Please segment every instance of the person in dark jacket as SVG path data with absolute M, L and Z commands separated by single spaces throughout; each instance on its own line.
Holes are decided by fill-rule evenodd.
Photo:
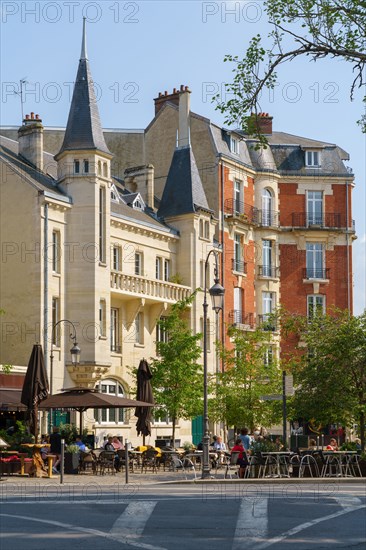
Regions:
M 59 473 L 57 467 L 60 463 L 61 457 L 61 436 L 59 432 L 59 428 L 57 426 L 53 426 L 53 433 L 49 436 L 50 448 L 50 454 L 52 454 L 56 455 L 56 459 L 54 464 L 53 467 L 53 473 Z

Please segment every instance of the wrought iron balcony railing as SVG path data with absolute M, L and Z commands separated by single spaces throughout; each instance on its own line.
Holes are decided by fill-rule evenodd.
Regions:
M 273 278 L 277 278 L 279 275 L 279 268 L 273 265 L 259 265 L 258 268 L 258 276 L 263 277 Z
M 258 315 L 258 323 L 261 328 L 266 331 L 271 331 L 273 332 L 277 330 L 277 324 L 276 320 L 272 319 L 268 315 L 264 314 L 262 315 Z
M 226 199 L 224 204 L 224 208 L 225 214 L 231 216 L 235 217 L 239 219 L 245 223 L 252 224 L 257 224 L 258 214 L 257 216 L 258 211 L 255 207 L 247 204 L 241 201 L 233 199 Z
M 279 227 L 279 214 L 277 211 L 269 210 L 257 210 L 257 224 L 261 226 L 262 227 Z
M 292 213 L 292 226 L 295 227 L 307 228 L 311 229 L 312 228 L 316 229 L 320 228 L 339 229 L 342 227 L 342 217 L 340 213 L 326 213 L 318 215 L 302 212 L 300 213 Z M 345 219 L 343 224 L 345 226 Z
M 310 268 L 308 267 L 303 269 L 303 278 L 306 279 L 329 279 L 329 276 L 330 268 Z
M 232 261 L 232 270 L 239 273 L 246 274 L 247 274 L 247 263 L 241 260 L 238 260 L 233 258 Z
M 255 324 L 255 320 L 254 315 L 253 313 L 246 313 L 239 310 L 231 310 L 229 313 L 229 321 L 231 324 L 242 325 L 246 325 L 250 327 L 250 328 L 254 328 Z

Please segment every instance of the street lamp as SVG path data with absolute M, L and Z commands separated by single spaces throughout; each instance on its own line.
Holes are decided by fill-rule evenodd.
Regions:
M 204 433 L 203 440 L 202 480 L 210 477 L 209 448 L 209 444 L 210 440 L 209 433 L 208 404 L 208 383 L 207 360 L 207 311 L 208 307 L 207 298 L 207 269 L 210 256 L 212 253 L 215 258 L 214 278 L 215 284 L 208 290 L 212 300 L 212 309 L 218 314 L 223 308 L 223 302 L 225 290 L 219 283 L 218 272 L 218 254 L 215 250 L 211 250 L 206 257 L 204 275 L 204 291 L 203 314 L 203 347 L 204 387 L 204 403 L 203 426 Z
M 79 364 L 80 360 L 80 355 L 81 351 L 76 340 L 76 329 L 74 324 L 70 321 L 66 319 L 62 319 L 55 323 L 52 328 L 51 337 L 51 342 L 50 365 L 50 395 L 54 394 L 53 393 L 53 361 L 54 357 L 53 353 L 53 349 L 55 337 L 55 332 L 59 324 L 64 323 L 68 323 L 72 328 L 72 332 L 69 336 L 73 341 L 73 345 L 70 351 L 72 364 L 75 365 Z M 52 428 L 53 420 L 53 410 L 50 410 L 50 422 Z

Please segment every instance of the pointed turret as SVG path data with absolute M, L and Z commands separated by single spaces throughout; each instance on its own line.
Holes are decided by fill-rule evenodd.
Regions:
M 86 48 L 86 38 L 85 17 L 83 23 L 83 32 L 81 54 L 73 94 L 67 125 L 63 143 L 56 160 L 66 151 L 89 150 L 97 150 L 103 153 L 111 154 L 105 142 L 93 85 Z
M 190 113 L 189 99 L 190 91 L 182 86 L 179 98 L 179 125 L 178 132 L 177 147 L 174 153 L 158 211 L 158 215 L 163 218 L 172 217 L 195 212 L 199 209 L 210 211 L 205 193 L 190 143 L 189 119 Z

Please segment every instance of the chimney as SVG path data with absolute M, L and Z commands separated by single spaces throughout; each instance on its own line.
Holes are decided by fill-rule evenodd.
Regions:
M 188 86 L 180 86 L 179 101 L 179 115 L 178 138 L 178 147 L 188 146 L 190 143 L 190 95 L 191 93 Z
M 179 91 L 175 87 L 170 95 L 166 90 L 163 95 L 160 91 L 158 97 L 154 99 L 155 109 L 155 116 L 156 116 L 158 112 L 159 112 L 166 102 L 170 102 L 178 106 L 179 104 Z
M 267 113 L 257 113 L 259 114 L 252 113 L 252 115 L 254 127 L 258 129 L 260 133 L 264 134 L 265 135 L 272 135 L 272 123 L 273 117 L 271 116 Z
M 18 130 L 19 154 L 41 171 L 43 170 L 43 128 L 42 121 L 37 113 L 35 116 L 32 111 L 30 115 L 26 115 L 22 125 Z
M 124 180 L 126 187 L 130 189 L 133 192 L 138 192 L 141 196 L 147 206 L 154 210 L 154 166 L 150 164 L 141 166 L 133 167 L 125 170 L 124 175 Z

